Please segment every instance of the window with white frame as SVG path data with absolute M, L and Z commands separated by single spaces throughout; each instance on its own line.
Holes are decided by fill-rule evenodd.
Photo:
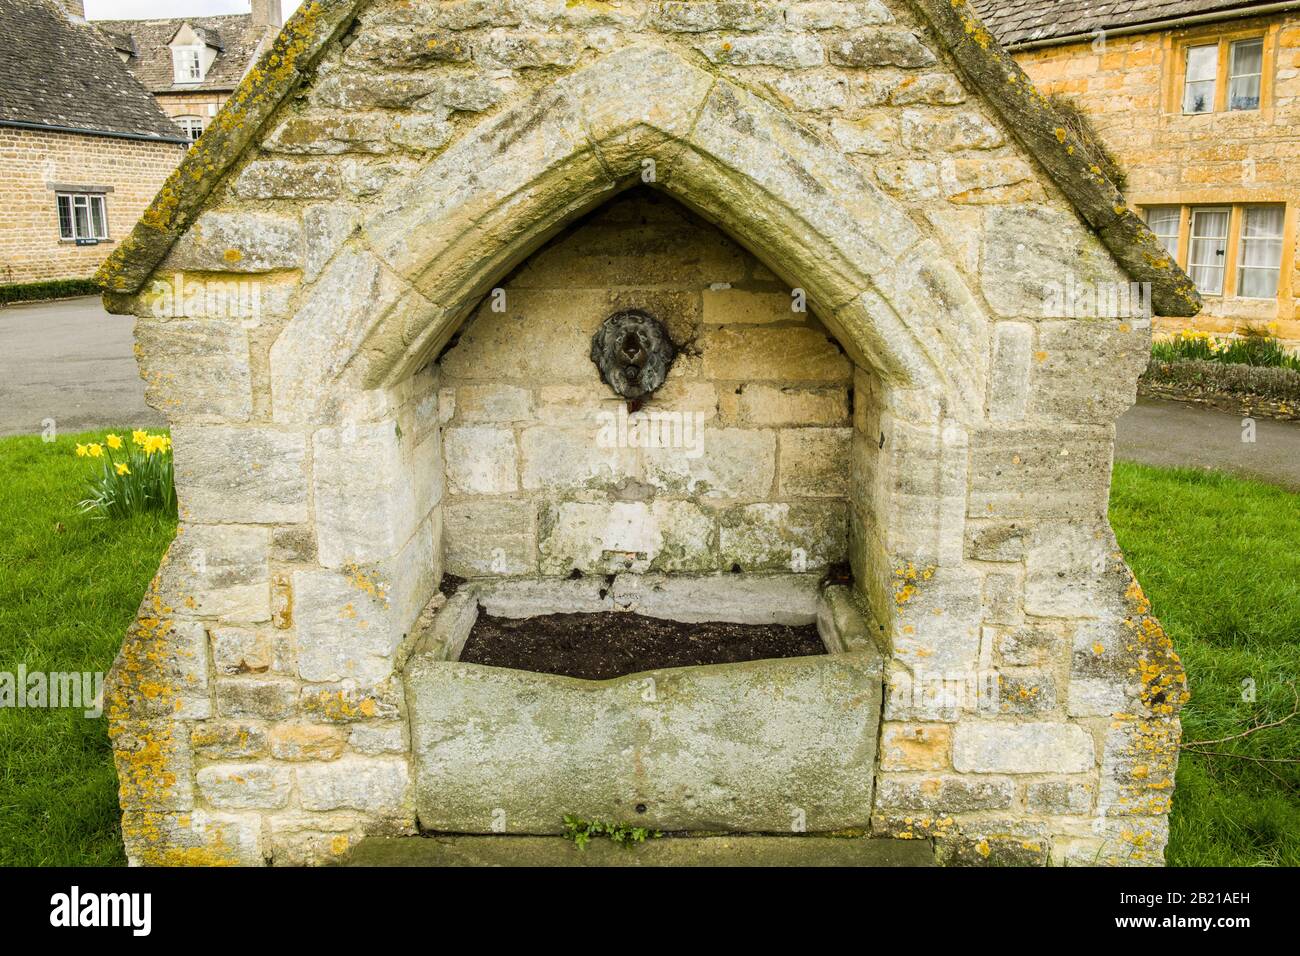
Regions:
M 197 116 L 181 116 L 174 119 L 189 140 L 193 141 L 198 139 L 204 130 L 204 122 L 202 118 Z
M 1165 249 L 1173 259 L 1177 260 L 1179 253 L 1179 236 L 1181 221 L 1181 206 L 1157 206 L 1147 209 L 1147 224 Z
M 1229 58 L 1229 84 L 1227 109 L 1232 110 L 1257 110 L 1260 105 L 1261 83 L 1263 68 L 1263 38 L 1255 38 L 1231 42 Z
M 1193 208 L 1191 216 L 1188 274 L 1202 293 L 1213 295 L 1222 295 L 1227 259 L 1227 246 L 1231 208 Z
M 1280 205 L 1248 206 L 1243 211 L 1238 268 L 1238 296 L 1250 298 L 1275 298 L 1277 293 L 1281 271 L 1285 207 Z
M 1211 113 L 1214 109 L 1218 70 L 1219 44 L 1212 44 L 1189 47 L 1187 53 L 1186 74 L 1183 105 L 1183 112 L 1187 114 Z
M 108 235 L 105 196 L 101 194 L 71 193 L 57 193 L 56 197 L 61 240 L 78 241 L 91 241 L 108 240 Z
M 174 64 L 174 75 L 176 83 L 192 83 L 201 81 L 203 77 L 203 67 L 201 51 L 198 47 L 181 47 L 173 50 Z

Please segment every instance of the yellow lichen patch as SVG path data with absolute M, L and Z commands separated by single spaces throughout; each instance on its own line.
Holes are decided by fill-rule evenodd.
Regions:
M 232 248 L 224 250 L 223 257 L 226 262 L 232 263 L 237 263 L 243 259 L 242 251 Z

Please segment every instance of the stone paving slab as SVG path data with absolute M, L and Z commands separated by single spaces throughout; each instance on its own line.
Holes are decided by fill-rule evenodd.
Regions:
M 485 866 L 533 867 L 590 866 L 602 867 L 735 866 L 915 867 L 936 865 L 930 843 L 920 840 L 810 836 L 665 837 L 625 849 L 603 839 L 594 840 L 581 851 L 564 837 L 524 836 L 441 836 L 431 837 L 369 837 L 358 844 L 346 865 L 360 867 L 452 867 Z

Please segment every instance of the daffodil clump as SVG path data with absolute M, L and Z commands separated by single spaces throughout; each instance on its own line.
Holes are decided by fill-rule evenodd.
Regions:
M 1186 328 L 1169 336 L 1160 338 L 1153 343 L 1152 354 L 1157 361 L 1172 362 L 1195 360 L 1268 367 L 1282 367 L 1300 371 L 1300 356 L 1290 353 L 1276 338 L 1278 323 L 1274 322 L 1261 329 L 1249 329 L 1241 335 L 1232 337 L 1217 337 L 1210 333 Z
M 108 434 L 103 443 L 77 444 L 75 452 L 78 457 L 97 460 L 102 466 L 100 473 L 90 480 L 90 496 L 79 503 L 82 512 L 96 512 L 99 517 L 123 518 L 151 511 L 160 511 L 174 516 L 177 511 L 174 480 L 171 438 L 164 434 L 150 434 L 142 430 L 133 430 L 129 440 L 118 434 Z

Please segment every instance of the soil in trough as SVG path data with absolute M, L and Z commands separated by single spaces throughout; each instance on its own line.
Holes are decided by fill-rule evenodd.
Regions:
M 815 624 L 799 626 L 777 625 L 746 625 L 720 622 L 682 623 L 623 612 L 554 614 L 524 619 L 501 618 L 480 613 L 459 657 L 460 661 L 595 680 L 603 680 L 650 669 L 826 654 Z

